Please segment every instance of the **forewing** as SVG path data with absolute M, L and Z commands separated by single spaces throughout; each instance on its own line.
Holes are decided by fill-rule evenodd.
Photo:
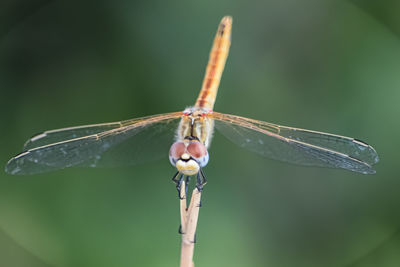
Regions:
M 68 140 L 94 135 L 103 132 L 122 127 L 121 122 L 114 122 L 112 123 L 108 123 L 89 125 L 73 127 L 53 130 L 46 131 L 42 133 L 36 135 L 29 139 L 24 145 L 23 150 L 25 151 L 34 148 L 56 143 Z
M 240 146 L 248 149 L 266 157 L 302 165 L 341 168 L 366 174 L 375 173 L 375 170 L 371 166 L 379 161 L 376 151 L 372 147 L 358 140 L 351 138 L 319 132 L 287 127 L 237 116 L 214 112 L 215 125 L 218 130 L 229 139 Z
M 32 174 L 46 172 L 73 166 L 87 166 L 94 167 L 122 165 L 139 163 L 151 159 L 156 159 L 162 157 L 168 158 L 168 149 L 173 141 L 175 133 L 182 112 L 177 112 L 135 119 L 121 122 L 68 128 L 58 130 L 48 131 L 34 137 L 27 142 L 25 147 L 29 149 L 11 159 L 6 166 L 6 172 L 13 174 Z

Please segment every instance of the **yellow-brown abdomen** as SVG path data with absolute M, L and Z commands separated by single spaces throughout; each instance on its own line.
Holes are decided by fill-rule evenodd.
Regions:
M 196 107 L 206 108 L 212 110 L 213 108 L 219 85 L 221 77 L 229 51 L 231 40 L 232 17 L 226 15 L 221 21 L 218 28 L 213 44 L 210 54 L 208 64 L 206 70 L 205 76 L 203 82 L 201 91 L 195 104 Z

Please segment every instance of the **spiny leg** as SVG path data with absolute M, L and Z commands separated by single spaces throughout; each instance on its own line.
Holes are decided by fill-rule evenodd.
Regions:
M 181 194 L 181 186 L 184 178 L 184 174 L 180 174 L 180 172 L 177 172 L 174 176 L 172 180 L 176 183 L 176 188 L 178 192 L 178 196 L 181 200 L 182 199 Z
M 207 182 L 207 180 L 204 173 L 202 169 L 200 169 L 200 172 L 203 178 L 203 184 L 204 186 Z
M 182 230 L 182 226 L 180 223 L 178 231 L 179 234 L 183 234 Z
M 197 175 L 197 180 L 196 187 L 200 193 L 202 191 L 203 187 L 207 182 L 207 181 L 203 172 L 201 168 Z
M 187 196 L 190 179 L 190 176 L 186 176 L 185 183 L 185 195 Z
M 194 237 L 194 241 L 193 239 L 192 243 L 196 243 L 197 241 L 197 233 L 195 233 Z
M 179 171 L 173 176 L 172 180 L 173 182 L 178 183 L 179 181 L 178 177 L 180 173 Z

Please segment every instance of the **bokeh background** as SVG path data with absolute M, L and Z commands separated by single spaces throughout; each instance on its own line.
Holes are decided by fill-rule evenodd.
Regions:
M 205 170 L 208 178 L 199 220 L 195 258 L 197 266 L 400 266 L 400 177 L 399 173 L 400 99 L 400 5 L 398 1 L 276 1 L 91 1 L 5 0 L 0 2 L 0 162 L 3 167 L 10 157 L 18 153 L 29 136 L 44 130 L 77 125 L 121 120 L 159 113 L 182 110 L 193 103 L 199 91 L 213 37 L 221 17 L 230 13 L 234 19 L 231 53 L 223 76 L 215 109 L 219 111 L 282 124 L 355 137 L 373 145 L 381 156 L 376 175 L 366 176 L 341 170 L 295 166 L 263 158 L 237 147 L 216 132 L 210 152 L 212 159 Z M 14 267 L 75 266 L 177 266 L 180 248 L 178 199 L 172 177 L 174 170 L 166 159 L 140 165 L 108 169 L 73 168 L 40 175 L 17 177 L 0 172 L 0 266 Z

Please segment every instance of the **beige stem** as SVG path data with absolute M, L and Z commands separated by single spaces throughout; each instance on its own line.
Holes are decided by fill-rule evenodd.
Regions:
M 181 188 L 180 212 L 181 214 L 181 225 L 182 237 L 181 252 L 180 267 L 194 267 L 193 258 L 195 242 L 195 237 L 198 218 L 201 198 L 201 192 L 199 192 L 197 188 L 193 189 L 191 200 L 188 209 L 187 207 L 187 203 L 185 191 L 185 184 L 183 181 Z

